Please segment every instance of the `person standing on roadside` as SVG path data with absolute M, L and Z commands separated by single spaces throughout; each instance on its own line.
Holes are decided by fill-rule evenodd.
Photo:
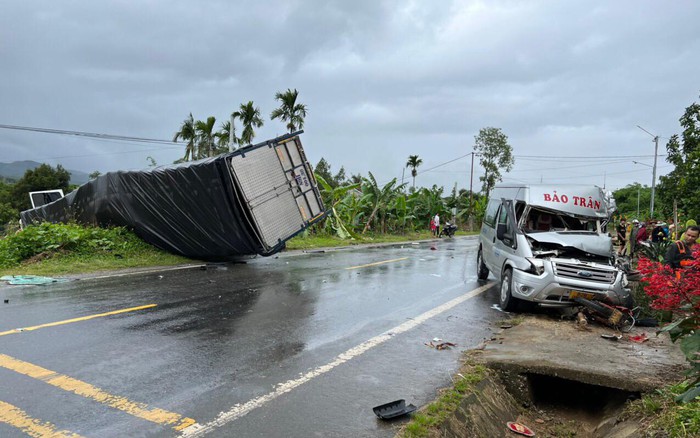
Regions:
M 438 213 L 437 212 L 433 219 L 435 227 L 435 236 L 439 236 L 440 230 L 440 218 Z
M 634 255 L 637 248 L 637 234 L 639 229 L 638 224 L 639 226 L 639 222 L 637 219 L 633 219 L 628 235 L 627 247 L 628 249 L 627 254 L 631 260 Z
M 670 245 L 665 256 L 664 262 L 674 270 L 678 270 L 684 267 L 687 263 L 687 261 L 693 259 L 692 251 L 700 233 L 700 227 L 694 225 L 689 227 L 684 234 L 685 238 L 677 241 Z
M 638 245 L 648 240 L 647 224 L 645 222 L 641 222 L 640 224 L 639 222 L 639 227 L 636 238 L 637 242 Z
M 686 230 L 693 226 L 697 226 L 697 224 L 695 220 L 693 219 L 688 219 L 685 224 Z M 686 236 L 686 232 L 683 232 L 683 233 L 680 238 L 682 240 L 684 240 Z
M 623 216 L 620 221 L 617 227 L 617 237 L 620 247 L 618 254 L 622 255 L 624 251 L 626 243 L 626 220 Z

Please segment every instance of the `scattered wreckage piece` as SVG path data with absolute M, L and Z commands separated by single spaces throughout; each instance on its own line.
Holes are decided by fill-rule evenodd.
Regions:
M 212 261 L 231 261 L 243 256 L 271 255 L 283 249 L 285 241 L 324 217 L 325 213 L 318 187 L 299 138 L 300 131 L 211 158 L 145 170 L 109 172 L 81 186 L 61 199 L 21 213 L 21 220 L 24 225 L 45 221 L 54 222 L 74 222 L 104 226 L 127 226 L 147 242 L 162 249 L 191 258 Z
M 373 411 L 377 417 L 383 420 L 387 420 L 399 417 L 410 413 L 415 411 L 418 408 L 412 404 L 406 405 L 405 399 L 400 399 L 391 402 L 374 407 Z

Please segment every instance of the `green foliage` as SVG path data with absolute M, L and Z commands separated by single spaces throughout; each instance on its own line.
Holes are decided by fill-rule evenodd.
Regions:
M 259 108 L 254 106 L 254 101 L 248 101 L 250 102 L 240 104 L 239 110 L 232 114 L 233 119 L 239 119 L 243 127 L 239 141 L 239 144 L 243 145 L 247 145 L 251 144 L 255 136 L 255 132 L 254 129 L 262 127 L 264 123 L 261 117 L 261 113 Z
M 418 155 L 410 155 L 406 164 L 406 167 L 410 167 L 411 169 L 411 173 L 413 180 L 413 191 L 415 191 L 415 179 L 418 173 L 417 174 L 417 169 L 422 163 L 422 159 L 420 159 Z
M 674 170 L 664 176 L 660 176 L 660 183 L 657 188 L 657 193 L 660 199 L 660 203 L 666 211 L 672 211 L 674 199 L 676 201 L 678 210 L 690 218 L 700 218 L 700 204 L 697 199 L 697 193 L 700 186 L 700 104 L 694 103 L 685 109 L 684 113 L 679 120 L 680 124 L 683 129 L 681 136 L 673 135 L 666 145 L 667 153 L 667 161 L 675 166 Z
M 24 230 L 0 239 L 0 268 L 4 269 L 17 266 L 22 262 L 35 257 L 46 258 L 59 254 L 70 254 L 85 255 L 103 252 L 108 252 L 123 255 L 150 247 L 134 234 L 122 227 L 109 228 L 85 227 L 75 224 L 59 224 L 43 223 L 39 225 L 28 226 Z
M 632 402 L 626 407 L 622 419 L 633 418 L 642 420 L 646 425 L 644 429 L 644 436 L 660 436 L 672 438 L 691 437 L 700 436 L 700 405 L 697 401 L 693 403 L 678 404 L 675 400 L 683 393 L 687 391 L 689 386 L 685 383 L 679 384 L 660 389 L 654 392 L 646 394 L 640 399 Z
M 487 373 L 486 368 L 482 365 L 477 365 L 470 361 L 464 365 L 455 379 L 453 387 L 443 390 L 438 399 L 432 402 L 418 413 L 414 414 L 411 420 L 396 436 L 403 438 L 415 438 L 433 436 L 432 434 L 452 413 L 456 411 L 463 399 L 474 391 L 474 387 L 485 378 Z
M 8 223 L 12 222 L 16 223 L 19 218 L 19 212 L 12 204 L 12 185 L 0 181 L 0 233 L 4 232 L 8 227 Z
M 31 203 L 28 194 L 32 191 L 36 191 L 57 189 L 61 189 L 67 192 L 69 187 L 70 173 L 59 164 L 55 169 L 47 164 L 43 164 L 34 169 L 27 170 L 23 176 L 11 187 L 11 193 L 10 206 L 19 211 L 27 210 L 31 208 Z
M 669 240 L 657 242 L 649 242 L 649 246 L 641 245 L 639 247 L 640 253 L 645 257 L 651 260 L 662 262 L 664 261 L 664 258 L 668 248 L 673 242 Z
M 500 128 L 487 127 L 480 130 L 475 139 L 474 151 L 478 153 L 480 165 L 485 169 L 485 173 L 480 179 L 483 185 L 482 190 L 488 198 L 491 189 L 497 182 L 502 180 L 501 173 L 501 168 L 507 172 L 513 168 L 514 160 L 512 153 L 512 148 L 508 143 L 508 137 L 502 132 Z
M 314 172 L 317 176 L 321 176 L 326 183 L 332 188 L 336 188 L 345 185 L 349 183 L 346 179 L 346 174 L 343 166 L 335 175 L 332 175 L 331 166 L 324 158 L 321 158 L 318 163 L 314 168 Z M 357 181 L 354 183 L 359 183 L 362 181 Z
M 297 103 L 298 93 L 296 89 L 293 90 L 289 89 L 285 92 L 276 92 L 275 99 L 280 102 L 280 107 L 273 110 L 270 116 L 271 120 L 273 120 L 278 118 L 287 123 L 286 126 L 290 133 L 303 128 L 304 124 L 304 119 L 307 114 L 307 108 L 305 104 Z
M 616 202 L 617 210 L 617 214 L 629 220 L 634 219 L 642 221 L 649 217 L 650 202 L 651 196 L 651 188 L 645 185 L 643 186 L 636 182 L 614 191 L 613 195 Z M 659 205 L 655 205 L 655 217 L 664 217 L 664 209 Z M 658 197 L 659 190 L 655 191 Z

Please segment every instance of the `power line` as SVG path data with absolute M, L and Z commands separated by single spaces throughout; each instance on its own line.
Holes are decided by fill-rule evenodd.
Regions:
M 171 145 L 176 142 L 170 140 L 154 139 L 150 138 L 126 136 L 110 134 L 85 132 L 81 131 L 63 130 L 47 128 L 0 124 L 1 129 L 17 130 L 61 135 L 69 135 L 81 137 L 102 139 L 123 141 L 160 144 L 167 144 Z

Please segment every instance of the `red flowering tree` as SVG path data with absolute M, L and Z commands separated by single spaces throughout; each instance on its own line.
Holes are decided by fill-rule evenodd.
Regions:
M 640 258 L 638 268 L 642 275 L 645 283 L 645 293 L 652 299 L 651 307 L 658 310 L 672 311 L 674 315 L 674 321 L 662 328 L 659 332 L 668 332 L 673 342 L 680 340 L 680 347 L 691 365 L 688 375 L 692 378 L 687 391 L 677 399 L 683 402 L 689 402 L 700 396 L 700 245 L 693 253 L 694 258 L 689 265 L 677 271 L 666 265 L 649 259 Z

